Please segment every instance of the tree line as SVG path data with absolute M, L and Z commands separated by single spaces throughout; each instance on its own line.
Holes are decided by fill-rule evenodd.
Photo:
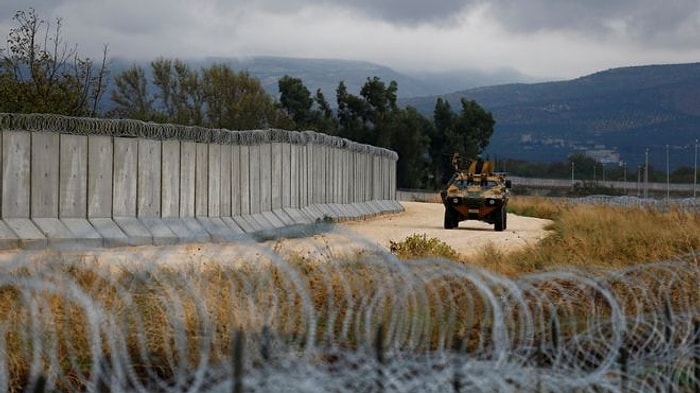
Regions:
M 343 80 L 338 83 L 333 106 L 319 88 L 313 95 L 301 79 L 288 75 L 279 78 L 277 98 L 266 92 L 260 81 L 245 71 L 236 71 L 223 62 L 195 69 L 182 60 L 161 57 L 150 62 L 148 69 L 136 64 L 116 75 L 110 75 L 107 45 L 99 61 L 78 56 L 77 47 L 64 42 L 61 34 L 62 20 L 58 18 L 54 25 L 40 18 L 33 8 L 17 12 L 12 20 L 18 25 L 9 31 L 6 48 L 0 50 L 0 112 L 23 113 L 50 113 L 77 116 L 136 119 L 146 121 L 238 130 L 276 128 L 288 130 L 312 130 L 396 151 L 400 157 L 397 163 L 397 185 L 402 188 L 438 188 L 451 173 L 450 160 L 453 153 L 458 152 L 467 157 L 475 157 L 488 145 L 495 123 L 491 114 L 473 101 L 462 99 L 456 111 L 448 101 L 438 97 L 432 118 L 425 117 L 414 108 L 397 106 L 398 85 L 394 80 L 387 83 L 376 76 L 368 78 L 357 94 L 350 93 Z M 110 109 L 102 112 L 100 104 L 104 98 L 111 100 Z M 110 76 L 112 89 L 107 91 Z

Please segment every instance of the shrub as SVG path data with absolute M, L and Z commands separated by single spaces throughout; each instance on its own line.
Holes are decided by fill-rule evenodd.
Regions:
M 393 254 L 399 257 L 408 259 L 432 257 L 440 257 L 455 260 L 459 258 L 457 252 L 450 246 L 444 242 L 436 238 L 428 238 L 426 234 L 414 234 L 399 242 L 390 241 L 390 249 Z

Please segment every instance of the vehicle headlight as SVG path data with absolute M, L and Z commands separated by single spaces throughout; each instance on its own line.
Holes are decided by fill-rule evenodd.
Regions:
M 453 203 L 455 204 L 459 204 L 459 199 L 457 198 L 453 198 Z
M 493 199 L 488 199 L 488 204 L 493 206 L 494 205 L 496 204 L 496 201 Z

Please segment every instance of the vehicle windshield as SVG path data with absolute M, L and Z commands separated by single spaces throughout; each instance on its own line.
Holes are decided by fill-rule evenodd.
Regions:
M 485 180 L 480 183 L 479 179 L 458 179 L 454 181 L 454 185 L 460 188 L 471 186 L 478 185 L 489 188 L 493 187 L 498 186 L 498 182 L 490 180 L 488 181 Z

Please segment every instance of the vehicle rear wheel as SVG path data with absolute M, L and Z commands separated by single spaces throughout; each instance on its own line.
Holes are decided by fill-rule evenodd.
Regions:
M 501 207 L 500 209 L 495 212 L 494 213 L 494 230 L 499 232 L 504 230 L 506 226 L 506 212 L 505 207 Z

